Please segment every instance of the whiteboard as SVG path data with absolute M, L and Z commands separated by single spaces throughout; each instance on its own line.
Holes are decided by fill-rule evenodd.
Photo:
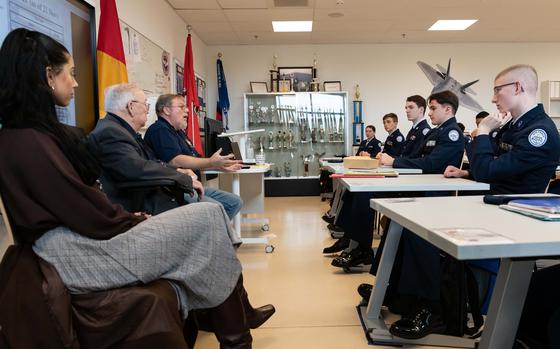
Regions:
M 171 93 L 171 58 L 169 53 L 159 46 L 121 20 L 120 24 L 129 82 L 134 83 L 144 90 L 150 104 L 150 109 L 147 122 L 144 129 L 148 127 L 157 119 L 155 112 L 155 103 L 159 95 Z

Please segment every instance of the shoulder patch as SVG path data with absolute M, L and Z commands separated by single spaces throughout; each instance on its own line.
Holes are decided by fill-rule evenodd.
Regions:
M 535 129 L 529 134 L 528 139 L 529 143 L 535 147 L 540 147 L 544 145 L 546 143 L 547 139 L 547 133 L 542 129 Z
M 399 135 L 396 139 L 398 143 L 399 142 L 402 142 L 403 141 L 403 137 Z
M 451 141 L 457 141 L 459 138 L 459 134 L 457 130 L 451 130 L 450 132 L 449 130 L 448 136 Z
M 430 129 L 428 128 L 424 128 L 422 131 L 422 133 L 424 136 L 428 133 Z

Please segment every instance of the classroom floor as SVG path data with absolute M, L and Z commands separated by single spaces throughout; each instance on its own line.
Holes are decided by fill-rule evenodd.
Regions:
M 368 346 L 355 307 L 361 301 L 355 289 L 362 282 L 372 283 L 373 277 L 368 273 L 344 274 L 341 270 L 330 265 L 332 258 L 322 255 L 322 248 L 333 243 L 321 216 L 328 208 L 327 203 L 320 201 L 319 197 L 279 197 L 266 199 L 265 203 L 266 211 L 264 216 L 270 219 L 270 233 L 277 235 L 272 243 L 276 248 L 272 254 L 265 254 L 263 245 L 247 245 L 241 247 L 238 254 L 243 265 L 245 285 L 252 303 L 255 307 L 269 303 L 274 304 L 277 310 L 273 317 L 258 329 L 250 331 L 254 339 L 253 347 L 257 349 L 318 348 L 326 349 L 365 348 L 390 348 L 378 346 Z M 219 348 L 218 342 L 212 333 L 200 332 L 196 345 L 196 349 L 208 349 Z M 243 227 L 243 235 L 247 237 L 260 235 L 259 226 Z

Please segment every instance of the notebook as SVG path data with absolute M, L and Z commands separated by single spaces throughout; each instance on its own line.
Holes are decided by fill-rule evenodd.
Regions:
M 539 199 L 518 199 L 509 201 L 508 205 L 510 206 L 539 211 L 549 213 L 556 214 L 560 214 L 560 198 L 543 198 Z
M 541 211 L 512 206 L 507 204 L 498 205 L 500 208 L 517 213 L 530 217 L 545 221 L 560 221 L 560 214 L 549 213 Z

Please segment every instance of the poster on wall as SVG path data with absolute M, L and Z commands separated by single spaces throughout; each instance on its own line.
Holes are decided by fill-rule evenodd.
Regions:
M 206 98 L 206 84 L 205 79 L 201 76 L 195 73 L 195 82 L 197 89 L 197 93 L 199 101 L 199 107 L 197 111 L 199 118 L 199 124 L 202 128 L 204 124 L 204 119 L 206 116 L 207 111 Z
M 184 83 L 184 69 L 182 65 L 176 60 L 175 61 L 175 93 L 183 95 Z

